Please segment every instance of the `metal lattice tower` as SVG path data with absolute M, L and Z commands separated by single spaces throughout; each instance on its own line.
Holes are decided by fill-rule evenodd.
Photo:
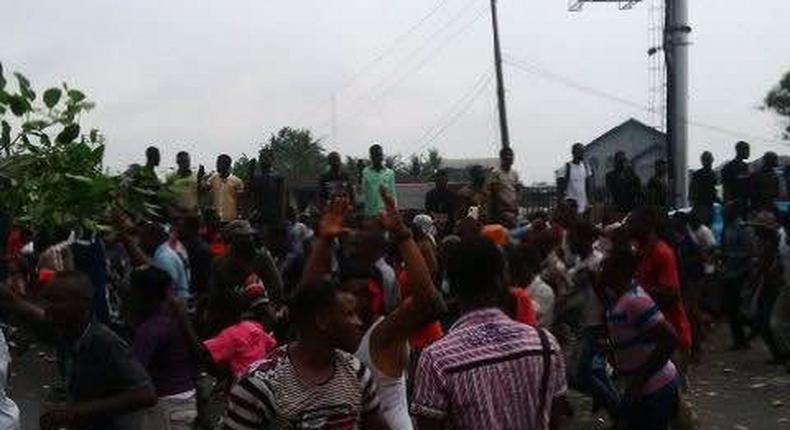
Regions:
M 666 131 L 667 93 L 667 74 L 665 57 L 662 53 L 664 43 L 665 11 L 665 5 L 664 0 L 650 0 L 648 11 L 648 74 L 649 84 L 648 97 L 649 117 L 650 125 L 661 131 Z
M 687 201 L 688 163 L 688 146 L 689 52 L 691 28 L 688 15 L 688 0 L 650 0 L 649 19 L 649 36 L 650 46 L 648 52 L 650 57 L 649 70 L 650 79 L 649 100 L 650 120 L 656 127 L 665 131 L 667 136 L 666 150 L 671 187 L 671 201 L 678 207 L 684 207 Z M 620 9 L 629 9 L 642 0 L 569 0 L 569 11 L 580 11 L 585 3 L 617 3 Z

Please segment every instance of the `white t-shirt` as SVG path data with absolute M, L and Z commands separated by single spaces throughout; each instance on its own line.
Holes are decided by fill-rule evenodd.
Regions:
M 404 375 L 397 377 L 390 377 L 381 372 L 375 365 L 372 358 L 370 347 L 370 341 L 372 333 L 376 326 L 384 320 L 384 317 L 380 317 L 367 331 L 361 341 L 358 349 L 354 355 L 371 370 L 374 379 L 378 387 L 378 392 L 380 401 L 381 415 L 391 429 L 406 430 L 412 430 L 413 428 L 409 413 L 407 395 L 406 380 Z
M 538 326 L 545 328 L 551 327 L 554 321 L 554 317 L 555 295 L 553 290 L 538 274 L 526 290 L 529 295 L 532 299 L 534 303 L 538 321 Z
M 577 203 L 578 213 L 582 213 L 586 212 L 588 204 L 588 197 L 586 194 L 586 182 L 589 177 L 592 176 L 592 172 L 583 161 L 578 164 L 570 162 L 567 167 L 568 177 L 565 179 L 567 184 L 565 198 L 573 200 Z

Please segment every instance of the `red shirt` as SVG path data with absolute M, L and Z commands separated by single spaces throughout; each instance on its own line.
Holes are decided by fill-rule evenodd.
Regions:
M 409 338 L 409 343 L 412 348 L 420 350 L 440 339 L 444 336 L 441 324 L 437 321 L 434 321 L 424 326 L 411 334 Z M 409 283 L 408 273 L 402 269 L 397 273 L 397 279 L 401 289 L 400 294 L 404 301 L 409 294 Z
M 510 288 L 510 292 L 514 299 L 516 304 L 515 309 L 515 314 L 513 319 L 517 321 L 528 325 L 535 326 L 537 323 L 537 315 L 535 311 L 533 301 L 528 292 L 524 288 L 516 287 Z
M 691 328 L 682 303 L 680 283 L 675 253 L 664 241 L 658 240 L 641 251 L 643 256 L 637 270 L 636 277 L 641 286 L 649 292 L 654 290 L 662 289 L 678 298 L 672 305 L 660 307 L 661 312 L 665 315 L 676 331 L 679 349 L 686 349 L 690 347 L 692 342 Z

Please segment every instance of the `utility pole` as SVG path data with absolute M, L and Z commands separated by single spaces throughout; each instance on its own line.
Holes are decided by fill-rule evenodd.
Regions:
M 668 80 L 667 93 L 667 145 L 668 165 L 672 191 L 671 200 L 677 207 L 684 207 L 687 201 L 688 165 L 688 103 L 689 77 L 688 58 L 689 36 L 691 29 L 688 22 L 688 5 L 687 0 L 666 0 L 665 50 Z
M 502 148 L 510 148 L 510 141 L 506 109 L 505 94 L 502 67 L 502 60 L 499 35 L 497 12 L 497 0 L 491 0 L 491 11 L 493 31 L 494 55 L 497 84 L 497 91 L 499 118 L 500 125 L 501 143 Z

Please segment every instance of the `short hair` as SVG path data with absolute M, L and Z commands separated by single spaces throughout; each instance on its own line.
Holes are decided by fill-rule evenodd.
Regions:
M 155 153 L 159 153 L 159 149 L 157 147 L 153 146 L 150 146 L 146 148 L 146 153 L 147 155 L 151 155 Z
M 189 153 L 186 151 L 182 151 L 184 150 L 177 152 L 176 157 L 179 158 L 185 156 L 189 156 Z
M 528 274 L 536 275 L 539 271 L 543 260 L 540 252 L 536 246 L 532 245 L 511 245 L 506 248 L 510 272 L 517 281 L 522 279 Z
M 738 141 L 736 144 L 736 149 L 748 149 L 750 145 L 749 144 L 748 142 L 742 141 Z
M 447 170 L 445 169 L 438 169 L 435 173 L 434 177 L 435 176 L 437 178 L 442 177 L 446 178 L 449 174 Z
M 514 152 L 512 148 L 510 147 L 502 147 L 499 152 L 499 156 L 502 157 L 506 155 L 514 155 Z
M 50 282 L 47 284 L 46 288 L 51 291 L 58 291 L 69 297 L 78 298 L 88 301 L 91 301 L 93 297 L 93 286 L 90 279 L 85 273 L 73 270 L 67 271 L 57 272 Z
M 529 222 L 533 222 L 538 219 L 548 219 L 549 217 L 548 213 L 546 211 L 542 210 L 536 210 L 528 216 L 528 220 Z
M 287 302 L 288 313 L 291 320 L 297 327 L 303 327 L 314 323 L 316 316 L 332 308 L 337 302 L 337 298 L 340 288 L 335 280 L 325 279 L 319 282 L 300 285 Z
M 370 152 L 376 151 L 383 152 L 383 149 L 381 145 L 379 144 L 374 144 L 370 146 L 369 151 Z
M 633 250 L 628 236 L 622 232 L 617 232 L 612 238 L 612 247 L 607 253 L 603 267 L 613 268 L 626 274 L 633 274 L 637 267 L 638 259 Z
M 232 162 L 232 158 L 227 154 L 222 154 L 217 157 L 217 162 L 223 161 L 224 162 L 230 163 Z
M 161 240 L 168 236 L 167 232 L 164 227 L 160 224 L 155 222 L 147 222 L 142 225 L 140 232 L 143 235 Z
M 161 302 L 165 300 L 168 292 L 173 282 L 171 276 L 166 272 L 158 268 L 151 266 L 146 266 L 142 268 L 134 270 L 131 274 L 130 280 L 132 289 L 138 292 L 141 297 L 148 302 Z
M 504 274 L 505 266 L 504 256 L 498 246 L 488 239 L 481 237 L 464 240 L 450 255 L 448 263 L 448 273 L 453 290 L 460 298 L 468 300 L 497 293 L 498 280 Z

